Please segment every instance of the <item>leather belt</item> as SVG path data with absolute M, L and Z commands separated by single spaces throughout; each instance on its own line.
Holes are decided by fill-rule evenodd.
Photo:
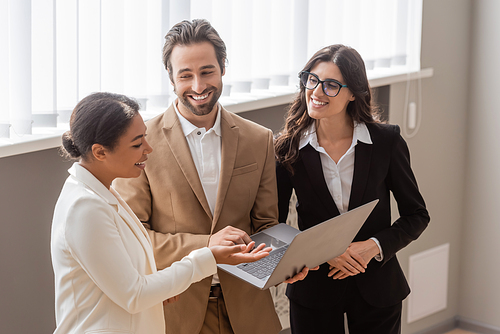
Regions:
M 217 285 L 212 285 L 211 288 L 209 297 L 212 298 L 218 298 L 222 297 L 222 290 L 220 284 L 215 284 Z

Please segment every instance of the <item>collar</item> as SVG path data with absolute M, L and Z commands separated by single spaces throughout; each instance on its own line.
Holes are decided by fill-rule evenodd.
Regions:
M 183 116 L 181 114 L 178 109 L 176 104 L 177 104 L 178 99 L 177 99 L 173 102 L 173 106 L 175 111 L 177 115 L 182 128 L 183 132 L 186 137 L 190 135 L 193 132 L 199 129 L 199 128 L 194 125 L 190 122 Z M 207 131 L 207 132 L 213 129 L 216 135 L 221 136 L 221 106 L 219 102 L 218 105 L 216 120 L 212 128 Z
M 92 190 L 92 191 L 105 200 L 108 204 L 117 205 L 119 204 L 118 199 L 113 195 L 112 188 L 109 189 L 100 182 L 92 173 L 82 166 L 76 161 L 69 170 L 68 169 L 69 174 Z
M 361 123 L 354 121 L 354 126 L 353 137 L 351 147 L 356 145 L 358 141 L 362 142 L 366 144 L 372 144 L 371 136 L 365 123 L 361 122 Z M 311 126 L 304 132 L 303 131 L 302 137 L 299 143 L 299 150 L 309 144 L 317 150 L 320 146 L 317 139 L 315 122 L 313 122 Z

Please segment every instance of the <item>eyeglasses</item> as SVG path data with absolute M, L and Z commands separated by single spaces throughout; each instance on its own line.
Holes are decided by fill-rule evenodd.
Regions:
M 315 89 L 321 82 L 323 91 L 326 95 L 330 97 L 334 97 L 338 95 L 342 87 L 347 87 L 349 86 L 341 84 L 339 81 L 332 79 L 327 79 L 323 81 L 319 79 L 318 75 L 305 71 L 299 73 L 300 82 L 307 89 L 311 90 Z

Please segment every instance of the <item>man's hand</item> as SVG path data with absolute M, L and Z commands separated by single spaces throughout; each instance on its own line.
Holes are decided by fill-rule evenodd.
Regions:
M 292 277 L 284 281 L 283 283 L 287 283 L 292 284 L 300 280 L 304 280 L 307 275 L 310 269 L 311 270 L 318 270 L 319 268 L 319 266 L 312 268 L 304 267 L 300 272 L 296 274 Z
M 377 245 L 373 240 L 370 239 L 365 241 L 352 243 L 343 254 L 329 261 L 330 269 L 328 276 L 334 279 L 343 279 L 347 277 L 356 275 L 360 273 L 364 273 L 370 260 L 379 253 L 379 249 Z
M 165 305 L 173 303 L 179 300 L 180 295 L 176 295 L 176 296 L 166 299 L 168 300 L 163 301 L 163 305 Z
M 210 236 L 208 247 L 219 245 L 226 246 L 230 246 L 242 244 L 248 244 L 253 240 L 249 237 L 247 233 L 237 228 L 230 226 L 226 226 L 226 227 L 214 234 Z
M 252 241 L 247 245 L 237 245 L 225 246 L 217 245 L 209 247 L 213 254 L 217 263 L 221 264 L 225 264 L 236 265 L 242 263 L 250 262 L 254 262 L 263 258 L 269 255 L 269 252 L 273 249 L 270 247 L 265 247 L 265 244 L 261 244 L 253 250 L 256 242 Z

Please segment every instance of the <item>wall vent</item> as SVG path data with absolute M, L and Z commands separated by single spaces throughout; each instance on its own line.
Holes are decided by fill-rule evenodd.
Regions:
M 449 243 L 442 245 L 413 255 L 409 257 L 409 283 L 412 291 L 408 300 L 408 324 L 447 308 L 448 275 L 449 259 Z

